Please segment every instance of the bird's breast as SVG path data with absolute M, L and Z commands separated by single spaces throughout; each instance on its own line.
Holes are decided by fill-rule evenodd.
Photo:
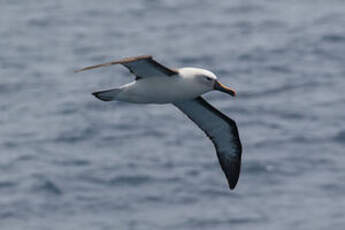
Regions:
M 154 77 L 150 78 L 146 78 L 135 81 L 122 87 L 123 90 L 118 99 L 121 100 L 134 103 L 155 103 L 159 104 L 172 103 L 177 101 L 188 100 L 195 98 L 206 92 L 206 90 L 187 79 L 185 79 L 178 77 L 168 77 L 164 78 L 160 77 Z

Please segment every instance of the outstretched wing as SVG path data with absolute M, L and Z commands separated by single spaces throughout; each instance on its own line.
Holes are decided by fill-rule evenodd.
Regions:
M 215 146 L 220 165 L 226 176 L 230 189 L 234 189 L 238 181 L 240 172 L 242 148 L 236 124 L 233 120 L 222 113 L 215 108 L 201 97 L 196 98 L 196 99 L 173 104 L 178 108 L 202 129 L 211 140 Z
M 141 56 L 125 58 L 117 61 L 114 61 L 96 65 L 86 67 L 75 71 L 75 72 L 79 72 L 96 68 L 109 66 L 119 64 L 125 65 L 124 66 L 129 69 L 129 71 L 135 75 L 137 79 L 143 78 L 154 77 L 167 77 L 178 74 L 178 72 L 177 71 L 164 66 L 153 59 L 152 56 L 146 56 Z

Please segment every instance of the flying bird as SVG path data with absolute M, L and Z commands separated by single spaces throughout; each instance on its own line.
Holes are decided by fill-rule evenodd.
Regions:
M 220 83 L 214 73 L 204 69 L 187 67 L 185 68 L 173 69 L 166 67 L 153 59 L 152 56 L 137 56 L 111 62 L 90 66 L 74 71 L 79 72 L 96 68 L 120 64 L 126 67 L 135 76 L 135 80 L 118 88 L 111 89 L 92 93 L 94 96 L 103 101 L 111 101 L 115 100 L 133 103 L 145 103 L 166 104 L 171 103 L 188 116 L 209 138 L 214 144 L 220 165 L 227 179 L 230 190 L 234 189 L 238 181 L 240 172 L 242 148 L 237 127 L 235 121 L 230 118 L 209 104 L 201 95 L 212 90 L 217 90 L 228 94 L 232 96 L 236 95 L 235 90 Z

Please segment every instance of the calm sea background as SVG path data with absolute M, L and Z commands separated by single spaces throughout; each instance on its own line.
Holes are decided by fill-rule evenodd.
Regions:
M 322 229 L 343 230 L 345 222 L 345 0 L 261 0 L 184 1 L 180 0 L 113 1 L 53 0 L 0 0 L 0 230 L 74 230 L 78 229 L 89 230 L 223 229 L 285 229 Z M 151 53 L 157 60 L 171 67 L 202 67 L 215 72 L 221 81 L 234 87 L 238 92 L 237 99 L 214 91 L 205 96 L 210 102 L 237 122 L 243 145 L 243 169 L 235 191 L 229 191 L 225 178 L 218 164 L 214 148 L 204 134 L 172 105 L 135 105 L 117 102 L 107 103 L 96 100 L 90 93 L 97 90 L 116 87 L 133 79 L 125 68 L 117 66 L 76 74 L 72 72 L 77 68 L 125 57 Z

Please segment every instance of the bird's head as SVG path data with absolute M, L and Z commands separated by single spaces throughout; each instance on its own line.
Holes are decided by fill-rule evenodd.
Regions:
M 218 81 L 216 75 L 210 71 L 202 69 L 195 69 L 197 68 L 193 69 L 193 73 L 192 77 L 193 81 L 197 82 L 200 86 L 205 87 L 207 91 L 217 90 L 228 94 L 232 96 L 236 96 L 236 91 L 230 87 L 226 86 Z

